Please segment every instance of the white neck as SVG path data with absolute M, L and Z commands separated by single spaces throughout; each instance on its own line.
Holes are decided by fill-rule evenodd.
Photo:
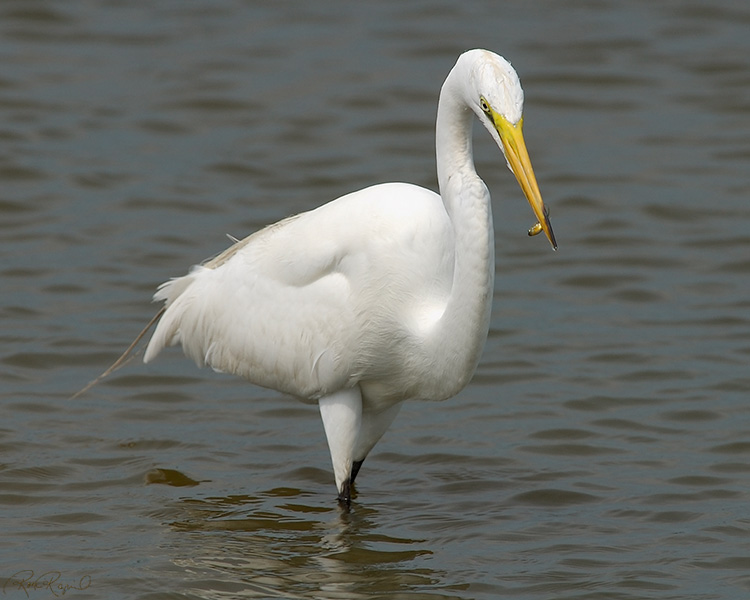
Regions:
M 454 228 L 455 240 L 455 263 L 453 285 L 446 309 L 430 341 L 442 350 L 433 354 L 446 364 L 437 366 L 448 375 L 453 387 L 447 394 L 453 395 L 467 384 L 476 369 L 488 332 L 494 282 L 494 233 L 489 192 L 474 169 L 471 137 L 474 114 L 462 94 L 465 73 L 455 67 L 446 80 L 441 91 L 436 126 L 436 152 L 440 193 Z

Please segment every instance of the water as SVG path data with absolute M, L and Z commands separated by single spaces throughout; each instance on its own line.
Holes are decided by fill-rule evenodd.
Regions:
M 0 7 L 0 190 L 0 341 L 0 583 L 7 598 L 182 598 L 635 599 L 734 599 L 750 594 L 750 317 L 750 223 L 748 161 L 750 154 L 750 10 L 741 2 L 388 2 L 368 3 L 33 2 L 18 0 Z M 263 225 L 371 183 L 402 179 L 434 188 L 433 121 L 438 88 L 460 51 L 484 46 L 507 56 L 518 69 L 526 92 L 525 134 L 561 249 L 553 254 L 543 239 L 525 236 L 534 218 L 488 137 L 477 131 L 476 161 L 495 198 L 498 279 L 490 338 L 474 382 L 450 403 L 407 405 L 364 466 L 351 514 L 338 511 L 322 428 L 315 408 L 196 367 L 173 350 L 148 367 L 134 362 L 74 402 L 67 398 L 115 359 L 156 310 L 148 301 L 156 285 L 227 246 L 226 233 L 241 237 Z

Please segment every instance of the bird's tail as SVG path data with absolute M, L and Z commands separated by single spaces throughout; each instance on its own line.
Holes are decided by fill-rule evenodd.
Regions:
M 163 316 L 146 347 L 144 358 L 144 363 L 150 362 L 166 347 L 177 343 L 181 340 L 179 333 L 183 316 L 186 310 L 190 308 L 192 303 L 190 298 L 183 297 L 183 293 L 191 286 L 199 275 L 208 269 L 201 266 L 194 266 L 187 275 L 172 279 L 160 285 L 153 299 L 157 302 L 164 302 Z M 186 351 L 187 355 L 193 356 Z

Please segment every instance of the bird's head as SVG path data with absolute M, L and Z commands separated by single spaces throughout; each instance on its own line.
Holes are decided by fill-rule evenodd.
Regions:
M 555 250 L 557 246 L 549 219 L 549 214 L 543 202 L 522 133 L 524 94 L 517 73 L 508 61 L 495 53 L 485 50 L 470 50 L 460 56 L 457 65 L 466 69 L 469 84 L 465 90 L 465 100 L 495 140 L 505 157 L 508 166 L 518 181 L 538 220 L 538 224 L 529 230 L 530 236 L 543 231 Z

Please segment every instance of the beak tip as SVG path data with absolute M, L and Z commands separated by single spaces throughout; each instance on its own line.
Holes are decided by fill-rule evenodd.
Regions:
M 549 209 L 545 206 L 543 210 L 544 222 L 545 226 L 545 231 L 554 251 L 558 250 L 558 246 L 556 240 L 549 218 Z
M 548 229 L 549 233 L 549 240 L 552 246 L 553 250 L 553 251 L 557 251 L 558 247 L 553 231 L 552 231 L 551 227 Z

